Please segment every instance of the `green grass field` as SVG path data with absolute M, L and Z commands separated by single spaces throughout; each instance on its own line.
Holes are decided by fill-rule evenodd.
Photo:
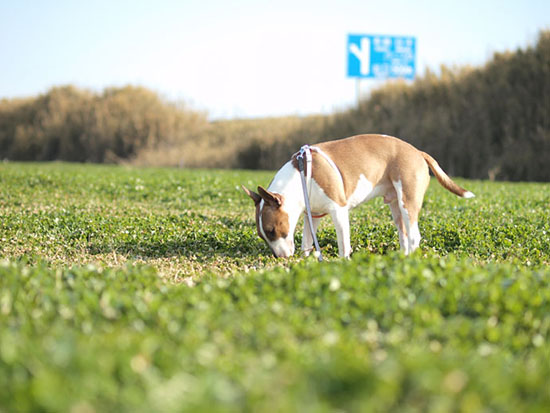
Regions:
M 459 199 L 432 181 L 420 219 L 421 248 L 410 257 L 401 256 L 389 209 L 379 199 L 352 211 L 352 260 L 337 259 L 336 235 L 328 218 L 318 234 L 327 262 L 321 264 L 297 255 L 287 261 L 275 260 L 255 232 L 252 201 L 238 188 L 269 184 L 273 172 L 157 169 L 143 169 L 88 165 L 2 163 L 0 171 L 0 411 L 138 412 L 231 411 L 546 412 L 550 403 L 550 185 L 457 180 L 477 196 L 470 200 Z

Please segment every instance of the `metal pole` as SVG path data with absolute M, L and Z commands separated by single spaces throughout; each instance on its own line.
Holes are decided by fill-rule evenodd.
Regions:
M 361 98 L 361 79 L 362 78 L 358 77 L 356 79 L 356 98 L 357 106 L 361 105 L 360 104 Z

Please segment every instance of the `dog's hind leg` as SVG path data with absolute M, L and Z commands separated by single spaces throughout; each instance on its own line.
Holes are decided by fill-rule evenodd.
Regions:
M 406 230 L 407 246 L 405 250 L 405 254 L 410 254 L 419 247 L 421 238 L 418 226 L 418 219 L 423 200 L 424 195 L 429 182 L 429 176 L 426 170 L 426 174 L 420 174 L 406 181 L 404 185 L 400 180 L 392 182 L 397 196 L 397 205 L 403 222 L 403 226 Z
M 399 214 L 401 218 L 402 223 L 400 233 L 401 238 L 401 232 L 404 228 L 405 233 L 404 238 L 406 238 L 405 246 L 404 251 L 407 256 L 411 251 L 411 236 L 410 238 L 411 219 L 409 209 L 405 203 L 403 189 L 402 180 L 394 181 L 392 183 L 396 192 L 397 200 L 397 206 L 399 210 Z M 392 215 L 394 212 L 392 208 Z
M 418 223 L 417 219 L 411 226 L 409 239 L 410 247 L 410 252 L 412 252 L 416 250 L 419 246 L 421 239 L 421 235 L 419 231 Z
M 397 228 L 399 236 L 399 241 L 401 250 L 407 255 L 410 251 L 410 245 L 409 240 L 408 233 L 406 229 L 405 224 L 402 218 L 401 211 L 399 207 L 397 199 L 394 199 L 389 205 L 395 225 Z

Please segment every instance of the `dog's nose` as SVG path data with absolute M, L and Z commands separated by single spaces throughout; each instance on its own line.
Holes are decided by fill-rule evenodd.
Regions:
M 272 251 L 275 257 L 280 258 L 288 258 L 294 255 L 294 246 L 292 246 L 292 247 L 288 249 L 284 249 L 277 251 Z
M 287 258 L 293 255 L 295 250 L 294 244 L 293 240 L 284 240 L 280 239 L 273 244 L 267 243 L 275 256 L 279 258 Z
M 287 258 L 291 256 L 292 254 L 293 256 L 293 252 L 290 252 L 284 251 L 279 254 L 280 255 L 275 254 L 276 257 L 279 258 Z

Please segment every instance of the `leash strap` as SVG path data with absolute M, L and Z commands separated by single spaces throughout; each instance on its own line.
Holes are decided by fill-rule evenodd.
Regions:
M 311 198 L 311 188 L 312 166 L 312 156 L 311 147 L 308 145 L 304 145 L 300 150 L 305 156 L 306 164 L 306 168 L 305 172 L 306 176 L 306 187 L 308 190 L 308 197 Z
M 309 200 L 308 188 L 308 184 L 311 178 L 311 173 L 312 157 L 309 145 L 304 145 L 300 150 L 297 156 L 298 166 L 300 173 L 305 203 L 307 220 L 314 243 L 316 251 L 318 252 L 318 261 L 322 262 L 323 260 L 320 247 L 314 230 L 312 216 L 311 208 Z M 307 178 L 306 180 L 305 163 L 307 163 Z

